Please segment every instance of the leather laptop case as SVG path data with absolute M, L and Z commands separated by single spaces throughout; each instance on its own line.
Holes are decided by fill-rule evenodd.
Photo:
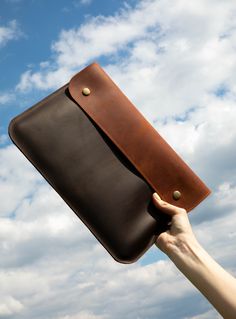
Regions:
M 157 192 L 163 200 L 190 211 L 212 192 L 161 136 L 124 94 L 98 63 L 92 63 L 79 72 L 65 85 L 35 105 L 26 110 L 11 120 L 8 130 L 11 140 L 76 214 L 115 260 L 122 263 L 131 263 L 137 261 L 154 243 L 159 233 L 167 228 L 168 219 L 154 207 L 151 199 L 153 192 Z

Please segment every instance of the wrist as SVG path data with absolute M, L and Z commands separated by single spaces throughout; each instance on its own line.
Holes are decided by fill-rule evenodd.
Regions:
M 178 266 L 188 264 L 188 265 L 192 264 L 193 265 L 197 263 L 198 265 L 201 261 L 202 257 L 205 253 L 204 249 L 202 247 L 199 243 L 194 236 L 189 235 L 189 236 L 185 235 L 181 238 L 176 239 L 174 243 L 171 246 L 168 253 L 169 258 Z

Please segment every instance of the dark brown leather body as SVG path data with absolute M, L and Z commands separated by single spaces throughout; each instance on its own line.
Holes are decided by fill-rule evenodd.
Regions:
M 153 243 L 158 229 L 158 223 L 151 213 L 152 207 L 150 201 L 153 190 L 143 179 L 134 167 L 120 151 L 86 114 L 72 101 L 66 85 L 53 94 L 11 121 L 9 128 L 9 133 L 13 141 L 64 200 L 87 226 L 112 256 L 118 261 L 124 263 L 135 262 Z
M 210 190 L 164 140 L 105 73 L 95 62 L 80 72 L 67 84 L 32 107 L 15 117 L 9 124 L 9 135 L 13 142 L 64 200 L 84 223 L 116 261 L 123 263 L 132 263 L 139 259 L 154 242 L 158 234 L 167 228 L 168 218 L 159 213 L 153 205 L 151 198 L 154 191 L 158 192 L 164 200 L 185 208 L 189 211 L 196 206 L 206 197 L 210 194 Z M 183 196 L 176 203 L 172 196 L 175 189 L 182 191 Z M 82 88 L 87 86 L 91 88 L 91 95 L 86 97 L 81 94 Z

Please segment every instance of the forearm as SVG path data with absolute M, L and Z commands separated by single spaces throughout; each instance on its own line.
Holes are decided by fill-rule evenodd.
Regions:
M 190 241 L 182 243 L 172 249 L 170 254 L 168 254 L 171 259 L 179 269 L 208 300 L 225 319 L 236 319 L 236 279 L 227 272 L 213 259 L 209 255 L 200 245 L 197 241 L 191 239 Z

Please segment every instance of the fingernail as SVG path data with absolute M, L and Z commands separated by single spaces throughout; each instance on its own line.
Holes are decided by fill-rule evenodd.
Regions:
M 156 200 L 160 201 L 161 199 L 159 195 L 155 192 L 153 195 Z

